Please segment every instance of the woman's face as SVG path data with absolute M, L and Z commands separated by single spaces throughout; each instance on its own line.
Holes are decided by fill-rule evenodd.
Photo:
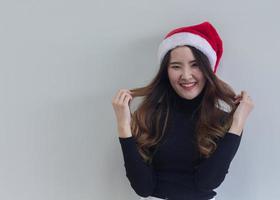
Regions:
M 195 62 L 195 58 L 190 48 L 185 46 L 181 46 L 173 49 L 170 54 L 170 60 L 168 66 L 168 75 L 170 83 L 173 88 L 177 94 L 183 98 L 190 100 L 198 96 L 203 89 L 206 81 L 204 75 L 200 69 Z

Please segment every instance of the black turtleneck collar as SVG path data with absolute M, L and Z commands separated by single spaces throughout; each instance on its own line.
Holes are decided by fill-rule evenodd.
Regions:
M 205 91 L 205 86 L 200 93 L 200 94 L 193 99 L 189 100 L 184 98 L 180 96 L 175 92 L 174 98 L 174 102 L 173 107 L 175 111 L 188 114 L 191 114 L 198 110 L 198 108 L 200 105 L 200 104 L 202 101 Z

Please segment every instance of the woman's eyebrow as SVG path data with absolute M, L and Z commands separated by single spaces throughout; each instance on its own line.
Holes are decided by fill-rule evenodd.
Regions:
M 176 64 L 182 64 L 184 63 L 177 61 L 173 61 L 175 62 L 170 62 L 169 65 Z M 188 62 L 190 63 L 188 64 L 194 63 L 192 62 L 196 62 L 196 60 L 192 60 Z

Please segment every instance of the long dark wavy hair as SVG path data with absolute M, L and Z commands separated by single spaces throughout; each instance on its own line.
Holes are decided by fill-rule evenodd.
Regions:
M 144 161 L 150 164 L 153 156 L 151 149 L 154 149 L 164 136 L 170 116 L 171 100 L 174 93 L 173 89 L 169 81 L 167 69 L 169 63 L 171 50 L 170 49 L 163 59 L 158 72 L 151 82 L 147 86 L 143 87 L 130 89 L 133 97 L 144 97 L 135 111 L 131 113 L 131 126 L 132 134 L 136 140 L 138 150 Z M 194 47 L 188 45 L 184 45 L 190 48 L 197 62 L 198 66 L 204 75 L 206 79 L 204 88 L 205 92 L 202 98 L 202 101 L 199 107 L 195 130 L 197 147 L 200 157 L 208 158 L 213 153 L 217 147 L 217 139 L 223 137 L 230 127 L 233 120 L 233 114 L 237 107 L 234 103 L 235 92 L 228 84 L 217 77 L 212 70 L 208 58 L 200 51 Z M 225 110 L 225 106 L 229 109 Z

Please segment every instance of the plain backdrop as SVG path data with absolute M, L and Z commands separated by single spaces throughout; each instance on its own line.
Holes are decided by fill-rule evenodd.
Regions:
M 157 49 L 160 42 L 168 31 L 177 27 L 196 24 L 206 21 L 211 22 L 217 29 L 224 42 L 224 52 L 216 75 L 231 85 L 238 94 L 245 89 L 256 104 L 247 121 L 240 146 L 222 185 L 217 190 L 216 200 L 278 200 L 280 195 L 279 186 L 280 173 L 279 140 L 279 107 L 279 76 L 280 28 L 278 24 L 280 16 L 278 1 L 244 1 L 240 0 L 230 1 L 174 0 L 170 1 L 154 0 L 131 1 L 127 0 L 116 1 L 100 0 L 0 0 L 0 199 L 11 200 L 124 200 L 131 200 L 140 198 L 132 189 L 125 175 L 124 163 L 118 137 L 116 120 L 111 102 L 118 89 L 144 86 L 153 78 L 159 67 L 157 63 Z

